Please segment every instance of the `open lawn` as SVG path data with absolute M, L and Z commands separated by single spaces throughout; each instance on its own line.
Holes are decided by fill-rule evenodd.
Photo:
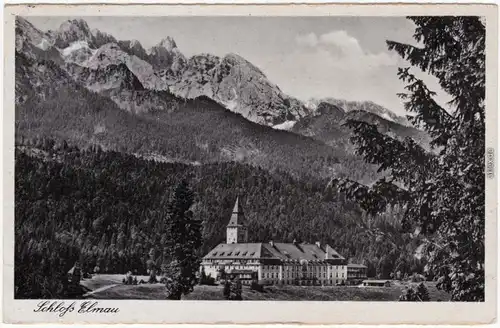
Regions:
M 315 301 L 397 301 L 407 283 L 394 282 L 391 287 L 365 287 L 343 286 L 327 286 L 323 287 L 315 286 L 266 286 L 263 292 L 254 291 L 244 285 L 242 295 L 244 300 L 271 300 L 302 301 L 306 300 Z M 97 291 L 87 297 L 95 299 L 140 299 L 163 300 L 168 298 L 163 284 L 122 285 L 121 281 L 125 275 L 98 275 L 82 283 L 88 288 Z M 191 294 L 183 296 L 183 300 L 224 300 L 221 286 L 196 286 Z M 438 290 L 433 282 L 426 282 L 429 292 L 432 301 L 449 301 L 449 294 Z M 113 285 L 105 289 L 106 284 Z

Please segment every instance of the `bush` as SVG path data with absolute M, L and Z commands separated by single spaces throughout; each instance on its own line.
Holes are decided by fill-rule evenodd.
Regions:
M 215 280 L 216 279 L 210 276 L 212 275 L 201 275 L 200 279 L 199 280 L 199 284 L 202 285 L 216 285 Z
M 413 273 L 410 280 L 412 281 L 410 282 L 420 282 L 425 281 L 425 277 L 422 275 L 417 273 Z
M 260 284 L 256 281 L 252 281 L 251 286 L 250 284 L 250 289 L 253 290 L 260 292 L 264 292 L 264 286 Z
M 430 301 L 430 299 L 428 291 L 424 283 L 421 283 L 416 286 L 407 286 L 400 297 L 399 296 L 399 301 L 414 302 L 426 302 Z

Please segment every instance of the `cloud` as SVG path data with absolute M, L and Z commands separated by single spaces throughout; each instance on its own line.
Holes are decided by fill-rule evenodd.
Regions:
M 298 45 L 308 47 L 315 47 L 318 43 L 318 39 L 315 33 L 310 33 L 306 35 L 299 35 L 296 37 L 296 41 Z
M 363 51 L 357 39 L 349 35 L 348 35 L 346 31 L 341 30 L 339 31 L 334 31 L 324 34 L 319 37 L 320 44 L 325 45 L 332 45 L 337 47 L 346 55 L 363 56 Z
M 268 62 L 264 70 L 270 79 L 278 84 L 285 92 L 304 100 L 312 98 L 334 97 L 351 100 L 371 100 L 396 111 L 402 111 L 402 105 L 396 93 L 404 91 L 403 86 L 397 77 L 397 68 L 401 63 L 397 55 L 386 50 L 378 52 L 368 51 L 358 39 L 344 30 L 334 30 L 323 34 L 312 33 L 297 35 L 295 39 L 295 48 L 275 62 Z
M 296 36 L 296 42 L 298 46 L 295 55 L 301 56 L 305 54 L 309 57 L 316 57 L 316 59 L 311 58 L 311 60 L 317 60 L 321 63 L 326 63 L 339 69 L 353 71 L 363 71 L 372 70 L 394 65 L 398 62 L 394 54 L 390 54 L 386 52 L 372 53 L 365 51 L 357 39 L 349 34 L 344 30 L 336 30 L 319 35 L 312 33 Z
M 309 33 L 295 36 L 295 48 L 278 58 L 270 58 L 261 65 L 264 71 L 270 80 L 278 84 L 283 91 L 302 100 L 306 100 L 312 97 L 317 98 L 332 97 L 350 100 L 370 100 L 388 108 L 399 114 L 404 114 L 403 104 L 396 93 L 403 92 L 405 84 L 397 78 L 397 68 L 408 66 L 408 63 L 401 59 L 396 53 L 385 50 L 377 52 L 367 50 L 360 41 L 344 30 L 335 30 L 322 34 Z M 435 82 L 424 75 L 423 79 L 434 90 L 440 90 Z M 381 37 L 377 42 L 385 42 L 385 37 Z

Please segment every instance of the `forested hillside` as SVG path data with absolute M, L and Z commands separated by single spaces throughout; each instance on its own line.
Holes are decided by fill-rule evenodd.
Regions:
M 23 96 L 18 99 L 16 109 L 16 136 L 29 138 L 46 137 L 71 141 L 80 146 L 97 144 L 106 149 L 155 157 L 164 161 L 187 162 L 211 162 L 234 161 L 246 163 L 272 170 L 284 170 L 295 176 L 303 176 L 307 179 L 311 176 L 328 177 L 332 175 L 365 182 L 372 181 L 378 176 L 372 165 L 366 164 L 357 156 L 347 153 L 344 148 L 330 146 L 321 141 L 286 131 L 280 131 L 248 121 L 238 114 L 232 113 L 206 97 L 189 100 L 179 99 L 165 92 L 148 91 L 165 98 L 169 105 L 162 110 L 156 110 L 139 115 L 124 111 L 108 98 L 88 90 L 72 81 L 67 74 L 54 63 L 49 61 L 34 62 L 19 52 L 16 56 L 16 94 Z
M 419 264 L 412 263 L 408 252 L 400 253 L 410 245 L 379 236 L 379 229 L 391 236 L 399 233 L 395 220 L 382 217 L 366 226 L 360 223 L 361 212 L 355 204 L 345 201 L 341 195 L 327 188 L 327 182 L 322 180 L 298 181 L 285 172 L 269 172 L 260 168 L 233 162 L 201 165 L 156 162 L 117 152 L 103 151 L 97 147 L 81 150 L 64 142 L 55 142 L 49 139 L 40 139 L 16 146 L 16 264 L 16 280 L 28 272 L 39 272 L 40 267 L 28 259 L 35 255 L 43 260 L 43 265 L 58 265 L 60 274 L 72 266 L 79 253 L 85 269 L 90 270 L 98 264 L 102 272 L 121 273 L 131 270 L 145 273 L 149 249 L 157 248 L 160 262 L 163 261 L 161 245 L 165 245 L 165 207 L 175 185 L 183 179 L 187 178 L 196 196 L 194 215 L 204 222 L 204 243 L 200 255 L 225 239 L 225 230 L 236 195 L 242 197 L 249 228 L 249 239 L 254 242 L 275 240 L 289 242 L 294 239 L 310 242 L 320 240 L 330 244 L 346 257 L 359 260 L 371 258 L 371 272 L 386 276 L 402 265 L 398 270 L 419 270 Z M 25 268 L 32 265 L 38 266 L 36 270 Z M 401 256 L 402 261 L 394 261 Z

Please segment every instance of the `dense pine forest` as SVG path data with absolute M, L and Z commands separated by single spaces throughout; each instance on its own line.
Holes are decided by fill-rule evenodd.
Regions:
M 146 272 L 150 249 L 156 249 L 157 261 L 168 261 L 161 252 L 168 239 L 165 224 L 166 204 L 176 184 L 187 179 L 195 195 L 194 216 L 203 222 L 203 245 L 200 251 L 200 257 L 224 239 L 225 228 L 236 196 L 242 197 L 249 228 L 249 239 L 254 242 L 279 241 L 290 242 L 294 239 L 309 242 L 319 240 L 328 243 L 353 261 L 367 263 L 373 276 L 388 277 L 395 272 L 409 273 L 422 270 L 422 264 L 410 255 L 417 245 L 408 245 L 397 223 L 398 210 L 394 209 L 388 215 L 379 217 L 368 225 L 363 225 L 363 214 L 356 204 L 345 200 L 343 196 L 328 186 L 328 181 L 319 179 L 306 182 L 297 180 L 285 172 L 269 172 L 260 168 L 234 162 L 200 165 L 157 162 L 118 152 L 104 150 L 95 146 L 82 149 L 64 142 L 44 138 L 17 144 L 16 149 L 16 285 L 30 279 L 39 279 L 53 283 L 64 280 L 65 274 L 77 260 L 81 261 L 84 271 L 92 271 L 97 265 L 102 273 L 123 273 L 130 271 L 142 274 Z M 18 297 L 54 297 L 39 290 L 27 290 L 20 288 Z

